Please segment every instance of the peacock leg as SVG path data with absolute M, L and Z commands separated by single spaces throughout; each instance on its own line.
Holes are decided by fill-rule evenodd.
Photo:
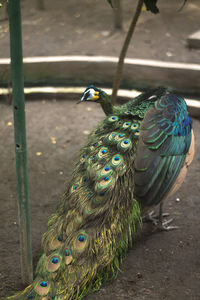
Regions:
M 159 221 L 160 215 L 160 214 L 157 216 L 154 211 L 153 209 L 152 211 L 151 211 L 145 215 L 144 215 L 142 219 L 143 223 L 147 222 L 151 222 L 153 225 L 157 226 Z M 162 213 L 162 217 L 168 217 L 169 215 L 169 213 Z
M 163 201 L 161 201 L 159 209 L 159 213 L 158 222 L 156 226 L 158 230 L 165 231 L 174 230 L 172 229 L 177 229 L 180 227 L 176 226 L 168 226 L 168 224 L 170 224 L 173 220 L 173 218 L 172 218 L 168 220 L 163 222 L 163 217 L 167 215 L 163 213 Z M 167 214 L 168 216 L 170 215 L 168 214 Z

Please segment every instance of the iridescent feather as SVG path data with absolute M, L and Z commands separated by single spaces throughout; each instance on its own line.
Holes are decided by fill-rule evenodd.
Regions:
M 167 94 L 166 89 L 162 88 L 155 89 L 141 95 L 124 105 L 117 107 L 112 106 L 109 97 L 100 89 L 90 86 L 83 94 L 81 101 L 87 101 L 100 102 L 107 116 L 90 134 L 87 145 L 81 149 L 76 165 L 67 185 L 66 190 L 56 211 L 50 218 L 48 222 L 48 229 L 42 239 L 42 254 L 37 265 L 34 282 L 22 292 L 5 299 L 57 299 L 80 299 L 88 293 L 99 289 L 103 282 L 116 275 L 122 260 L 128 248 L 133 242 L 136 224 L 141 222 L 141 211 L 148 210 L 151 206 L 159 203 L 169 191 L 183 166 L 191 141 L 191 120 L 188 116 L 185 101 L 179 96 Z

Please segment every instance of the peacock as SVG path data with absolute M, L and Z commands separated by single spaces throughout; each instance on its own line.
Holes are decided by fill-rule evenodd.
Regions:
M 80 150 L 73 173 L 68 181 L 65 192 L 56 211 L 48 220 L 48 229 L 42 238 L 42 253 L 36 268 L 34 281 L 25 290 L 5 299 L 32 299 L 41 300 L 81 299 L 89 293 L 98 290 L 104 282 L 116 276 L 126 252 L 133 242 L 137 226 L 142 224 L 142 217 L 156 205 L 161 203 L 181 185 L 194 155 L 194 136 L 192 128 L 192 120 L 188 115 L 185 100 L 180 96 L 168 93 L 166 89 L 161 87 L 142 94 L 122 106 L 112 106 L 109 96 L 102 90 L 93 86 L 88 86 L 79 102 L 93 102 L 100 103 L 106 115 L 105 119 L 90 133 L 87 144 Z

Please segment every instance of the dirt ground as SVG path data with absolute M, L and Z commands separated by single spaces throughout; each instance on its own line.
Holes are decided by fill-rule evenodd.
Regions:
M 98 292 L 87 297 L 89 300 L 106 299 L 170 300 L 175 299 L 195 300 L 200 299 L 200 289 L 199 285 L 200 275 L 200 263 L 199 254 L 200 244 L 199 233 L 200 229 L 199 218 L 200 211 L 199 200 L 199 191 L 200 157 L 198 149 L 194 160 L 182 188 L 165 204 L 165 211 L 169 212 L 174 219 L 174 223 L 181 228 L 170 232 L 153 233 L 152 225 L 145 225 L 143 231 L 137 239 L 133 247 L 129 252 L 122 266 L 122 270 L 117 279 L 105 286 Z M 85 142 L 92 127 L 104 117 L 101 109 L 98 105 L 86 104 L 76 105 L 75 101 L 58 101 L 54 100 L 30 101 L 26 103 L 27 123 L 27 133 L 31 213 L 32 239 L 34 266 L 36 265 L 40 244 L 41 235 L 46 229 L 46 222 L 48 217 L 55 209 L 64 190 L 65 181 L 72 171 L 76 153 Z M 11 107 L 1 103 L 0 108 L 0 126 L 1 130 L 0 137 L 1 142 L 0 147 L 0 166 L 0 210 L 1 214 L 0 223 L 0 255 L 1 259 L 0 270 L 0 296 L 9 294 L 14 290 L 18 290 L 22 288 L 20 277 L 19 249 L 15 165 L 15 159 L 13 139 L 13 126 L 8 122 L 13 122 Z M 200 145 L 200 121 L 194 119 L 194 127 L 196 138 L 196 150 Z M 37 157 L 37 151 L 42 155 Z M 55 140 L 56 144 L 51 143 Z
M 122 0 L 123 6 L 124 32 L 113 32 L 113 12 L 106 0 L 60 0 L 56 1 L 52 0 L 45 1 L 46 7 L 46 11 L 37 11 L 36 1 L 21 0 L 24 47 L 24 56 L 78 55 L 101 55 L 118 56 L 123 41 L 136 5 L 137 1 L 127 0 Z M 181 12 L 178 11 L 183 4 L 183 0 L 159 0 L 158 5 L 160 9 L 160 13 L 156 15 L 146 11 L 142 13 L 128 52 L 128 57 L 137 58 L 194 63 L 200 63 L 200 50 L 190 49 L 187 46 L 187 39 L 188 35 L 200 29 L 200 5 L 199 0 L 188 0 L 188 2 Z M 9 42 L 8 21 L 3 20 L 5 11 L 0 10 L 0 58 L 8 57 L 9 53 Z
M 200 229 L 199 218 L 200 213 L 199 196 L 200 155 L 198 150 L 200 145 L 200 120 L 194 120 L 194 127 L 196 138 L 196 153 L 194 161 L 189 170 L 188 175 L 181 189 L 170 199 L 166 202 L 165 211 L 170 212 L 174 219 L 174 224 L 181 228 L 170 232 L 154 233 L 151 225 L 144 225 L 144 229 L 129 252 L 121 268 L 122 272 L 116 279 L 105 286 L 98 292 L 88 296 L 89 300 L 102 299 L 106 300 L 119 299 L 154 300 L 200 300 L 200 244 L 199 233 Z M 41 236 L 45 231 L 48 216 L 54 211 L 64 190 L 65 182 L 73 169 L 76 153 L 85 142 L 88 134 L 94 125 L 104 117 L 103 113 L 98 105 L 76 105 L 75 101 L 70 101 L 38 99 L 38 101 L 27 101 L 26 105 L 27 125 L 27 135 L 32 236 L 33 258 L 35 268 L 39 252 Z M 47 10 L 43 11 L 36 10 L 34 1 L 22 1 L 24 56 L 71 55 L 118 55 L 124 38 L 124 32 L 113 32 L 112 12 L 106 1 L 88 0 L 46 1 Z M 183 0 L 158 1 L 161 13 L 156 16 L 147 12 L 143 12 L 133 40 L 129 49 L 128 57 L 139 58 L 155 59 L 193 63 L 199 63 L 200 50 L 189 49 L 186 45 L 186 39 L 189 34 L 199 29 L 200 25 L 200 9 L 199 0 L 190 0 L 182 12 L 177 12 Z M 0 103 L 0 206 L 0 296 L 4 296 L 24 287 L 21 283 L 20 272 L 16 184 L 12 107 L 5 104 Z M 8 57 L 9 49 L 8 22 L 3 20 L 3 11 L 0 11 L 0 58 Z M 134 1 L 124 0 L 124 31 L 127 30 L 131 15 L 135 5 Z M 57 2 L 57 8 L 53 7 Z

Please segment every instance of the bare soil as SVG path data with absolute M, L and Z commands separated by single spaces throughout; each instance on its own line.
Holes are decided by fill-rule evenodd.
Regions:
M 106 0 L 60 0 L 56 1 L 52 0 L 44 1 L 47 8 L 43 11 L 38 11 L 36 1 L 21 0 L 22 13 L 23 39 L 24 56 L 41 56 L 64 55 L 99 55 L 118 56 L 133 14 L 138 1 L 123 0 L 123 9 L 124 29 L 122 32 L 113 30 L 113 12 Z M 179 11 L 183 3 L 183 0 L 169 0 L 167 1 L 159 0 L 158 5 L 160 9 L 160 13 L 156 15 L 146 11 L 141 14 L 138 25 L 128 51 L 128 57 L 136 58 L 195 63 L 200 63 L 200 50 L 194 49 L 187 48 L 187 36 L 200 28 L 200 5 L 199 0 L 189 0 L 182 11 Z M 5 16 L 5 12 L 2 8 L 0 11 L 0 58 L 9 57 L 9 34 L 8 21 L 4 20 Z
M 193 120 L 196 139 L 196 154 L 185 181 L 182 187 L 174 196 L 166 201 L 165 210 L 170 213 L 179 229 L 169 232 L 153 232 L 153 226 L 145 224 L 143 230 L 138 236 L 133 247 L 128 253 L 122 267 L 122 271 L 116 279 L 106 285 L 98 292 L 88 296 L 90 300 L 102 299 L 106 300 L 119 299 L 156 300 L 200 300 L 200 241 L 199 236 L 200 228 L 199 217 L 200 213 L 199 198 L 200 183 L 199 179 L 200 171 L 200 155 L 198 150 L 200 146 L 200 120 Z M 30 101 L 26 103 L 28 155 L 33 257 L 35 268 L 39 253 L 41 236 L 45 231 L 48 216 L 54 211 L 64 190 L 66 180 L 70 175 L 73 169 L 76 153 L 86 141 L 88 133 L 97 122 L 103 119 L 104 115 L 100 107 L 96 105 L 78 105 L 73 101 L 69 101 L 38 99 L 38 101 Z M 90 0 L 86 1 L 78 0 L 59 1 L 47 0 L 45 11 L 37 11 L 32 1 L 22 1 L 24 48 L 24 56 L 71 55 L 118 55 L 124 38 L 124 32 L 113 32 L 112 11 L 105 1 Z M 186 39 L 188 35 L 199 28 L 200 5 L 198 0 L 190 1 L 181 13 L 177 11 L 183 1 L 175 0 L 171 1 L 158 1 L 161 13 L 155 16 L 147 12 L 143 12 L 133 40 L 130 46 L 128 57 L 199 63 L 199 50 L 191 50 L 186 47 Z M 19 238 L 18 231 L 17 198 L 12 107 L 4 104 L 0 103 L 0 215 L 0 296 L 8 295 L 15 291 L 23 288 L 20 275 Z M 8 57 L 9 47 L 8 26 L 7 21 L 0 21 L 0 57 Z M 124 0 L 124 31 L 126 31 L 135 5 L 132 1 Z M 5 17 L 2 12 L 0 18 Z

